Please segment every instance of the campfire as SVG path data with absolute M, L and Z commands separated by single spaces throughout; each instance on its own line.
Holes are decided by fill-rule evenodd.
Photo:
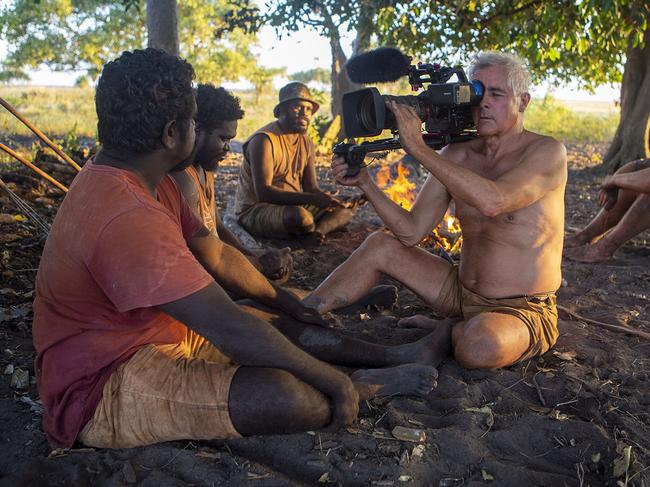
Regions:
M 396 169 L 398 174 L 393 178 L 391 174 L 391 169 L 394 165 L 382 167 L 376 174 L 375 178 L 378 186 L 395 202 L 407 210 L 411 209 L 416 197 L 416 184 L 408 179 L 410 173 L 409 169 L 398 162 Z M 432 230 L 431 234 L 420 243 L 421 246 L 437 248 L 444 251 L 447 256 L 458 256 L 462 247 L 462 236 L 459 221 L 449 209 L 438 226 Z

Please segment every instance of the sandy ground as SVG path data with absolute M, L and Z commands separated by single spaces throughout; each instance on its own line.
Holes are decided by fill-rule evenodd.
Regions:
M 11 368 L 26 370 L 32 378 L 34 353 L 31 337 L 31 305 L 34 279 L 43 238 L 29 221 L 0 223 L 0 269 L 3 278 L 0 287 L 0 372 L 0 452 L 0 485 L 188 486 L 245 485 L 265 487 L 291 485 L 396 486 L 464 486 L 489 484 L 503 486 L 549 486 L 650 485 L 650 342 L 628 334 L 613 332 L 561 311 L 560 338 L 555 348 L 543 356 L 499 371 L 467 371 L 450 359 L 441 364 L 439 386 L 427 397 L 385 398 L 362 403 L 358 421 L 345 431 L 248 438 L 232 441 L 181 441 L 140 448 L 119 450 L 86 449 L 79 445 L 68 451 L 50 451 L 41 429 L 41 409 L 33 379 L 23 390 L 11 385 Z M 650 235 L 646 232 L 620 249 L 613 261 L 598 266 L 563 262 L 564 287 L 559 290 L 559 305 L 593 320 L 650 332 L 648 309 L 650 302 Z M 311 290 L 381 224 L 370 206 L 366 204 L 346 231 L 332 235 L 323 247 L 302 247 L 294 242 L 265 242 L 277 246 L 292 245 L 296 271 L 288 285 Z M 422 336 L 426 332 L 396 328 L 398 318 L 431 311 L 409 291 L 400 287 L 399 305 L 391 311 L 364 309 L 329 316 L 334 325 L 355 337 L 390 344 L 402 343 Z M 600 178 L 591 167 L 605 148 L 594 146 L 570 146 L 570 180 L 566 194 L 568 230 L 584 225 L 596 211 L 596 187 Z M 23 169 L 3 171 L 2 177 L 47 220 L 52 220 L 61 195 Z M 234 154 L 219 171 L 218 191 L 222 211 L 235 190 L 238 156 Z M 391 434 L 397 426 L 420 430 L 420 441 L 402 441 Z M 0 196 L 0 214 L 19 213 L 5 193 Z M 323 185 L 332 189 L 326 165 L 318 168 Z

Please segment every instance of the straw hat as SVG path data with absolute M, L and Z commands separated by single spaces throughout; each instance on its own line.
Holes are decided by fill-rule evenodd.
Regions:
M 293 100 L 303 100 L 311 103 L 314 107 L 313 114 L 319 109 L 319 104 L 313 99 L 309 89 L 305 84 L 298 82 L 291 82 L 280 89 L 279 94 L 279 103 L 274 107 L 273 111 L 274 117 L 279 118 L 279 109 L 283 104 Z

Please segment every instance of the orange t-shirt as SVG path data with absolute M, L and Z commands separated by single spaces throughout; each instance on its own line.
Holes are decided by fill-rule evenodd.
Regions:
M 104 384 L 113 371 L 146 344 L 178 343 L 185 337 L 187 327 L 159 310 L 155 306 L 183 298 L 208 286 L 214 280 L 187 249 L 186 240 L 198 232 L 202 225 L 186 204 L 174 181 L 167 176 L 157 189 L 157 200 L 153 199 L 132 173 L 109 166 L 96 165 L 89 161 L 75 179 L 56 216 L 44 248 L 37 276 L 34 306 L 33 338 L 36 351 L 35 370 L 40 397 L 44 406 L 43 427 L 52 447 L 70 447 L 95 410 L 101 398 Z

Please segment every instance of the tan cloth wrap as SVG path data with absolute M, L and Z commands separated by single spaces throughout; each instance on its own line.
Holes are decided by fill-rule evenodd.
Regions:
M 127 448 L 174 440 L 189 439 L 220 439 L 241 437 L 232 424 L 228 409 L 228 400 L 231 381 L 238 367 L 206 340 L 190 330 L 185 340 L 180 344 L 152 345 L 145 346 L 111 375 L 103 390 L 103 395 L 94 415 L 80 433 L 78 439 L 87 446 L 105 448 Z
M 287 206 L 264 203 L 257 203 L 246 212 L 239 218 L 239 224 L 251 234 L 258 237 L 271 238 L 284 238 L 288 237 L 288 233 L 284 225 L 284 210 Z M 312 205 L 303 205 L 301 206 L 311 213 L 315 223 L 327 212 L 327 209 L 322 209 Z
M 261 128 L 250 136 L 244 144 L 242 149 L 244 157 L 241 165 L 235 207 L 236 216 L 240 218 L 246 211 L 259 202 L 254 189 L 249 157 L 247 151 L 248 145 L 253 138 L 259 135 L 267 137 L 271 144 L 273 161 L 273 174 L 272 185 L 284 191 L 298 192 L 302 191 L 302 179 L 307 163 L 314 154 L 314 144 L 306 134 L 283 134 L 278 122 L 274 121 Z
M 477 315 L 486 312 L 507 314 L 519 318 L 528 329 L 530 337 L 529 347 L 516 362 L 522 361 L 544 353 L 554 345 L 559 335 L 557 327 L 558 315 L 556 305 L 556 293 L 543 293 L 527 296 L 508 298 L 485 298 L 465 288 L 460 281 L 457 266 L 452 266 L 444 282 L 438 297 L 432 308 L 446 316 L 462 316 L 464 320 L 468 320 Z

